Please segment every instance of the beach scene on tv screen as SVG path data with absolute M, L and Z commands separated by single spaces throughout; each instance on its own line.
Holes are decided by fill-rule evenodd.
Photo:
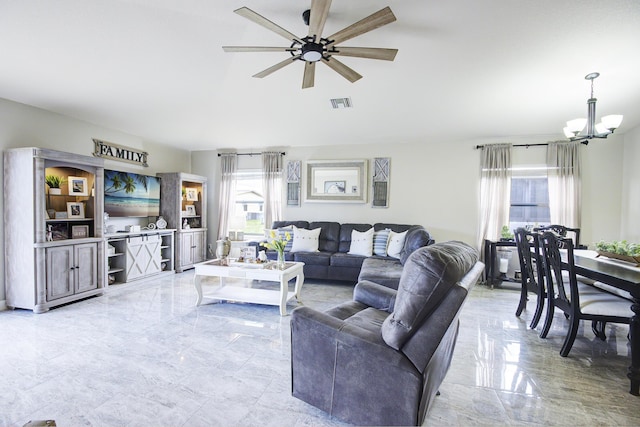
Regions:
M 159 216 L 160 194 L 160 179 L 156 177 L 127 172 L 109 170 L 105 170 L 104 210 L 112 217 L 140 217 Z

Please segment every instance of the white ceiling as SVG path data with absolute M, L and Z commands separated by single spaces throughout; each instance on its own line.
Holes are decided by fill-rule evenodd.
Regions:
M 561 138 L 565 120 L 585 116 L 590 84 L 583 77 L 594 70 L 602 74 L 595 82 L 598 116 L 615 113 L 626 115 L 619 133 L 640 125 L 640 0 L 619 0 L 334 0 L 323 35 L 331 34 L 389 5 L 398 21 L 343 43 L 347 46 L 398 48 L 395 62 L 343 57 L 339 59 L 365 77 L 352 84 L 324 65 L 318 64 L 314 88 L 301 90 L 303 63 L 295 63 L 261 80 L 250 76 L 286 58 L 286 53 L 223 53 L 222 45 L 289 46 L 285 39 L 232 12 L 245 5 L 300 37 L 308 31 L 300 16 L 311 0 L 297 2 L 281 0 L 0 0 L 0 98 L 24 103 L 162 143 L 198 150 L 233 147 L 243 149 L 277 146 L 376 143 L 414 143 L 474 141 L 516 141 L 522 138 L 546 140 Z M 354 109 L 332 110 L 329 98 L 351 97 Z

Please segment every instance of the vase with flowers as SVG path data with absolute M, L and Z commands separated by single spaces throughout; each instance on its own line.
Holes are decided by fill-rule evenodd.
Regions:
M 287 242 L 291 240 L 291 235 L 288 231 L 284 233 L 284 236 L 279 234 L 274 230 L 271 230 L 269 234 L 270 236 L 270 242 L 263 242 L 260 244 L 268 249 L 275 250 L 277 254 L 277 260 L 276 267 L 281 270 L 285 270 L 285 265 L 284 252 Z

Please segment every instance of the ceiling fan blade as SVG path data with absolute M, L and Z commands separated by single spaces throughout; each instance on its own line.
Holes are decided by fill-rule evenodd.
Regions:
M 315 70 L 315 66 L 316 62 L 305 62 L 305 67 L 303 77 L 303 82 L 302 87 L 303 89 L 313 87 L 314 85 Z
M 234 11 L 236 13 L 260 25 L 269 30 L 274 32 L 291 41 L 296 41 L 303 45 L 303 42 L 300 38 L 286 30 L 278 25 L 267 19 L 250 9 L 246 7 L 242 7 Z
M 335 71 L 344 77 L 352 83 L 363 77 L 352 69 L 336 59 L 332 57 L 328 59 L 323 58 L 323 62 Z
M 297 50 L 296 48 L 284 47 L 272 47 L 250 46 L 222 46 L 223 50 L 226 52 L 293 52 Z
M 399 49 L 377 48 L 353 47 L 336 47 L 337 52 L 329 52 L 330 55 L 345 56 L 373 59 L 393 61 Z
M 252 76 L 254 77 L 261 78 L 265 77 L 278 70 L 292 63 L 299 58 L 300 58 L 300 54 L 286 59 L 260 72 Z
M 330 45 L 335 45 L 385 25 L 397 20 L 395 16 L 389 7 L 387 7 L 347 27 L 326 38 L 331 41 Z
M 331 4 L 331 0 L 312 0 L 310 12 L 310 17 L 308 37 L 309 35 L 311 37 L 316 36 L 316 42 L 320 39 L 329 11 Z

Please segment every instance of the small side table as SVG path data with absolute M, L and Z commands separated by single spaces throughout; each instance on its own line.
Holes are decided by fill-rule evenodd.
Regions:
M 495 270 L 495 266 L 497 257 L 497 247 L 516 247 L 516 242 L 513 240 L 503 241 L 501 240 L 497 241 L 485 239 L 484 253 L 485 273 L 485 281 L 488 286 L 493 286 L 503 281 L 512 282 L 518 282 L 518 280 L 512 278 L 506 277 L 498 279 L 498 275 Z

